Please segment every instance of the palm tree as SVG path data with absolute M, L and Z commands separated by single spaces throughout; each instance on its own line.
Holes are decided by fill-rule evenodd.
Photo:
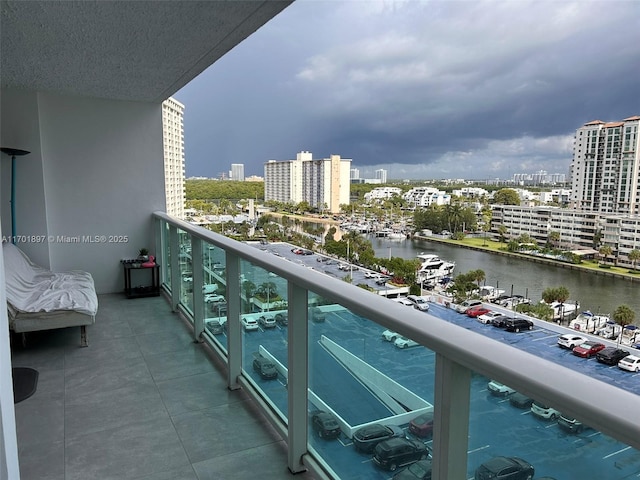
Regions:
M 548 235 L 548 240 L 551 245 L 555 247 L 559 246 L 560 239 L 561 237 L 560 232 L 554 231 L 550 231 Z
M 618 306 L 615 310 L 612 315 L 613 320 L 617 323 L 623 327 L 627 325 L 632 324 L 635 318 L 635 312 L 627 305 L 623 304 L 623 305 Z
M 628 253 L 628 258 L 632 263 L 632 269 L 635 270 L 637 261 L 640 260 L 640 250 L 635 248 Z
M 608 245 L 602 245 L 599 250 L 599 254 L 604 257 L 606 263 L 606 261 L 607 257 L 611 255 L 613 252 L 612 248 Z

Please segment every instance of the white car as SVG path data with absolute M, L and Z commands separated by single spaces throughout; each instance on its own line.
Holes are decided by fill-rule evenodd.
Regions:
M 487 387 L 491 394 L 497 396 L 507 396 L 515 393 L 515 390 L 501 383 L 494 380 L 492 380 L 488 383 Z
M 383 339 L 386 341 L 390 342 L 394 342 L 400 335 L 396 332 L 389 330 L 385 330 L 382 334 Z
M 633 372 L 640 372 L 640 357 L 633 355 L 629 355 L 618 362 L 619 368 Z
M 409 306 L 411 307 L 415 304 L 405 297 L 396 297 L 398 298 L 393 298 L 392 300 L 405 306 Z
M 276 322 L 274 317 L 270 315 L 262 315 L 262 316 L 258 318 L 258 324 L 264 328 L 275 328 L 276 326 Z
M 213 294 L 206 294 L 204 298 L 205 303 L 214 303 L 223 302 L 225 301 L 225 297 L 221 295 Z
M 586 338 L 578 335 L 572 334 L 563 334 L 558 338 L 557 342 L 558 346 L 569 349 L 572 349 L 588 340 Z
M 557 410 L 553 408 L 538 402 L 534 401 L 531 407 L 531 413 L 532 413 L 540 418 L 547 420 L 553 420 L 560 417 L 561 413 Z
M 398 336 L 394 342 L 394 345 L 398 348 L 404 349 L 405 348 L 418 346 L 420 344 L 419 343 L 415 341 L 402 336 Z
M 496 311 L 491 311 L 479 316 L 475 318 L 477 319 L 476 320 L 483 324 L 491 324 L 493 320 L 494 319 L 499 317 L 504 316 L 504 314 Z
M 455 306 L 455 310 L 459 313 L 465 313 L 468 309 L 473 307 L 482 305 L 482 301 L 480 300 L 467 300 L 463 302 L 462 303 Z
M 407 300 L 411 301 L 413 305 L 414 308 L 423 311 L 428 311 L 429 309 L 429 303 L 424 297 L 415 295 L 409 295 L 408 297 L 407 295 Z
M 246 317 L 242 317 L 242 324 L 245 331 L 259 330 L 259 325 L 256 319 Z

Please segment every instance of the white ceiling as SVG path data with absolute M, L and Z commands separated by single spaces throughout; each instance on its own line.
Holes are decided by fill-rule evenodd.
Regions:
M 254 1 L 250 0 L 208 1 L 177 0 L 169 1 L 84 0 L 76 1 L 17 1 L 1 0 L 0 79 L 2 87 L 16 88 L 113 99 L 160 102 L 172 95 L 226 53 L 276 15 L 293 1 Z

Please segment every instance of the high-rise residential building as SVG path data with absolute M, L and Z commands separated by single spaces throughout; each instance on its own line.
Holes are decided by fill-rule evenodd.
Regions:
M 244 169 L 244 164 L 231 164 L 230 179 L 234 181 L 243 181 L 245 180 Z
M 375 171 L 375 178 L 379 180 L 380 180 L 381 185 L 387 182 L 387 170 L 383 169 L 379 169 Z
M 571 166 L 572 204 L 573 208 L 603 213 L 640 214 L 640 138 L 638 130 L 640 123 L 640 116 L 633 116 L 617 122 L 605 122 L 598 120 L 587 123 L 576 131 L 574 142 L 573 162 Z
M 184 219 L 185 195 L 184 126 L 183 121 L 184 105 L 173 98 L 169 98 L 162 103 L 163 140 L 164 154 L 166 209 L 167 214 Z
M 299 203 L 306 200 L 313 208 L 322 210 L 326 209 L 332 213 L 339 213 L 340 205 L 349 203 L 350 187 L 350 171 L 351 159 L 344 159 L 337 155 L 332 155 L 328 158 L 314 160 L 311 152 L 303 151 L 298 153 L 296 159 L 283 161 L 269 160 L 265 165 L 265 201 L 272 200 L 282 202 Z
M 360 178 L 360 173 L 358 168 L 352 168 L 350 171 L 350 178 L 351 180 L 355 180 Z

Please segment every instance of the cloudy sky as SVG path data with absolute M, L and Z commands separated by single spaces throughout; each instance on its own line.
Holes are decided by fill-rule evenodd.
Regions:
M 216 177 L 230 169 L 230 163 L 244 163 L 246 175 L 263 175 L 265 161 L 293 159 L 300 150 L 311 151 L 316 159 L 335 154 L 352 159 L 352 168 L 359 168 L 361 177 L 371 178 L 375 169 L 385 168 L 392 179 L 465 178 L 474 179 L 511 178 L 514 173 L 567 173 L 571 159 L 573 134 L 582 124 L 595 119 L 613 121 L 640 114 L 640 2 L 633 0 L 577 1 L 450 1 L 298 0 L 175 95 L 184 104 L 186 175 Z

